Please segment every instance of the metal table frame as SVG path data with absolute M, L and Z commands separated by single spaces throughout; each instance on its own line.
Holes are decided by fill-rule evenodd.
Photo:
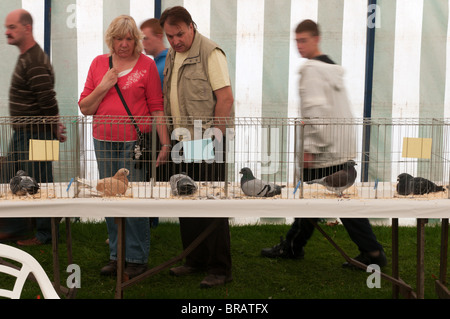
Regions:
M 247 216 L 270 217 L 300 217 L 305 218 L 320 217 L 327 218 L 334 217 L 349 217 L 392 218 L 392 276 L 381 273 L 382 278 L 390 281 L 393 285 L 393 298 L 398 298 L 400 293 L 406 298 L 424 298 L 424 264 L 425 228 L 428 218 L 437 218 L 442 219 L 440 263 L 440 275 L 435 284 L 436 292 L 439 298 L 450 298 L 450 292 L 446 285 L 448 250 L 449 222 L 448 213 L 450 205 L 450 200 L 441 200 L 438 207 L 435 202 L 428 202 L 426 207 L 431 208 L 432 214 L 424 214 L 420 201 L 414 204 L 420 214 L 414 212 L 405 200 L 403 209 L 407 215 L 378 206 L 380 200 L 356 201 L 340 202 L 336 200 L 329 201 L 315 200 L 276 200 L 255 200 L 182 200 L 184 217 L 242 217 L 242 211 L 246 212 Z M 83 205 L 101 205 L 102 209 L 96 209 L 93 217 L 114 217 L 118 225 L 118 271 L 115 298 L 122 298 L 125 289 L 144 279 L 165 269 L 185 258 L 201 241 L 205 239 L 214 228 L 214 223 L 207 229 L 185 250 L 179 255 L 170 260 L 147 271 L 143 274 L 130 280 L 124 276 L 124 265 L 125 247 L 124 243 L 125 233 L 124 221 L 125 217 L 159 217 L 163 211 L 165 217 L 180 217 L 180 209 L 170 206 L 180 204 L 170 200 L 139 200 L 135 201 L 117 200 L 106 201 L 98 199 L 92 201 L 88 200 L 56 200 L 14 203 L 2 202 L 3 207 L 0 213 L 0 217 L 52 217 L 53 254 L 55 283 L 59 283 L 59 266 L 57 224 L 62 218 L 66 218 L 68 253 L 69 262 L 72 262 L 72 248 L 70 224 L 70 217 L 80 217 L 80 212 L 86 211 L 92 214 L 93 210 L 83 209 Z M 399 278 L 398 240 L 398 218 L 409 217 L 417 219 L 417 271 L 416 290 Z M 350 263 L 365 270 L 366 266 L 349 257 L 316 223 L 315 226 L 322 234 L 341 254 Z M 57 285 L 60 293 L 65 294 L 69 298 L 75 297 L 76 290 L 67 290 Z M 349 215 L 341 216 L 336 208 L 339 204 L 348 207 Z M 134 215 L 129 215 L 129 206 L 132 201 L 137 208 Z M 307 214 L 301 209 L 302 205 L 314 212 Z M 283 211 L 283 216 L 275 216 L 274 211 L 278 212 Z M 314 206 L 320 203 L 321 207 L 317 211 Z M 43 209 L 39 212 L 35 212 L 38 206 Z M 230 209 L 228 205 L 235 205 L 234 210 Z M 251 209 L 255 204 L 257 209 Z M 30 205 L 35 209 L 30 211 Z M 218 212 L 220 206 L 223 212 Z

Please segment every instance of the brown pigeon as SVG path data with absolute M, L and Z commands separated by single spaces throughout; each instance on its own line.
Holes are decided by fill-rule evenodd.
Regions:
M 105 196 L 109 196 L 124 195 L 128 188 L 128 180 L 127 176 L 129 175 L 129 170 L 125 168 L 120 168 L 117 172 L 113 177 L 110 177 L 99 180 L 96 187 L 97 191 L 104 193 Z
M 355 181 L 357 176 L 357 172 L 354 166 L 357 165 L 354 160 L 349 160 L 344 164 L 343 169 L 332 174 L 324 177 L 320 179 L 317 179 L 307 182 L 307 184 L 314 184 L 316 183 L 324 186 L 330 191 L 336 193 L 339 197 L 343 197 L 343 191 L 353 185 Z

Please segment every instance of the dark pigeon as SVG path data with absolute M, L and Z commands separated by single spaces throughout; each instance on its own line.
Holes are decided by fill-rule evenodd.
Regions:
M 241 180 L 240 182 L 243 193 L 248 196 L 259 197 L 272 197 L 281 194 L 281 191 L 285 186 L 278 185 L 274 183 L 262 181 L 262 180 L 255 178 L 250 168 L 244 166 L 239 173 L 242 174 Z
M 413 181 L 413 193 L 417 195 L 421 195 L 436 192 L 446 191 L 445 190 L 444 186 L 440 186 L 429 180 L 425 178 L 419 177 L 415 177 Z
M 407 195 L 411 194 L 418 195 L 422 195 L 430 193 L 437 192 L 445 191 L 445 188 L 436 184 L 428 179 L 421 177 L 413 177 L 412 175 L 405 173 L 401 173 L 397 179 L 398 183 L 396 187 L 397 191 L 399 195 Z
M 343 197 L 343 191 L 352 186 L 355 181 L 357 176 L 357 172 L 354 166 L 357 165 L 354 160 L 348 160 L 344 165 L 343 169 L 332 174 L 319 179 L 316 179 L 306 182 L 308 184 L 319 184 L 324 186 L 330 191 L 336 193 L 339 197 Z
M 180 195 L 190 195 L 196 192 L 197 190 L 197 186 L 193 179 L 184 173 L 179 173 L 181 174 L 176 174 L 171 176 L 170 179 L 170 183 L 173 195 L 177 196 Z
M 398 175 L 397 180 L 398 182 L 396 186 L 397 193 L 400 195 L 404 195 L 405 196 L 411 194 L 413 191 L 413 181 L 414 177 L 412 175 L 405 173 L 401 173 L 403 174 Z
M 28 194 L 31 195 L 35 194 L 39 191 L 40 187 L 39 185 L 34 178 L 30 177 L 25 171 L 21 170 L 19 170 L 16 174 L 10 181 L 10 188 L 13 194 L 16 195 L 23 196 Z

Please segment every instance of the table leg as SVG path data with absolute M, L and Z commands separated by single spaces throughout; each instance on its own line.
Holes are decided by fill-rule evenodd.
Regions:
M 392 221 L 392 274 L 393 278 L 399 279 L 399 268 L 398 263 L 399 255 L 398 228 L 398 218 L 393 218 Z M 393 284 L 393 298 L 398 300 L 399 296 L 399 286 L 395 284 Z
M 440 271 L 439 280 L 435 280 L 435 289 L 437 294 L 440 299 L 450 299 L 450 290 L 446 287 L 447 281 L 446 279 L 447 275 L 448 257 L 449 223 L 449 218 L 445 219 L 442 219 L 441 226 L 441 240 L 440 263 Z
M 51 218 L 52 243 L 53 264 L 54 280 L 54 284 L 53 282 L 54 287 L 58 294 L 61 294 L 60 283 L 60 272 L 59 259 L 58 238 L 58 228 L 59 218 Z
M 115 222 L 117 225 L 118 232 L 117 236 L 117 275 L 116 288 L 115 299 L 123 299 L 123 291 L 122 284 L 125 280 L 124 276 L 125 260 L 125 218 L 119 217 L 120 218 L 115 218 Z
M 447 266 L 448 246 L 449 224 L 449 220 L 448 218 L 446 219 L 442 219 L 441 240 L 441 252 L 440 273 L 440 279 L 441 283 L 445 285 L 446 284 Z
M 417 299 L 424 299 L 424 271 L 424 259 L 425 237 L 425 225 L 428 220 L 426 219 L 417 219 L 417 288 L 416 286 L 417 292 Z
M 68 261 L 68 265 L 73 264 L 72 245 L 71 225 L 71 223 L 70 218 L 66 217 L 65 219 L 66 227 L 66 237 L 67 249 Z

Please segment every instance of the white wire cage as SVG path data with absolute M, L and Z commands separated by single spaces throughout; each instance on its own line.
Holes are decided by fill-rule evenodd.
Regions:
M 152 151 L 144 165 L 149 173 L 145 178 L 134 180 L 129 176 L 129 183 L 125 194 L 113 195 L 124 199 L 143 198 L 228 199 L 250 199 L 255 197 L 244 195 L 240 184 L 242 167 L 249 167 L 256 178 L 283 186 L 281 193 L 269 199 L 330 199 L 339 196 L 318 184 L 307 185 L 302 179 L 304 153 L 313 148 L 324 156 L 313 165 L 321 167 L 337 164 L 351 158 L 356 162 L 357 178 L 352 186 L 344 191 L 344 198 L 355 199 L 445 199 L 449 198 L 448 187 L 450 176 L 450 119 L 329 119 L 271 118 L 237 118 L 220 121 L 226 133 L 224 143 L 218 143 L 223 137 L 222 131 L 214 128 L 214 119 L 198 118 L 181 118 L 175 128 L 173 118 L 161 118 L 172 130 L 172 148 L 169 162 L 156 169 L 156 160 L 160 146 L 156 126 L 151 118 L 141 117 L 136 119 L 143 131 L 153 131 Z M 96 186 L 99 179 L 99 167 L 94 147 L 93 130 L 122 132 L 135 130 L 128 117 L 101 117 L 63 116 L 58 119 L 66 127 L 67 141 L 63 143 L 36 144 L 33 150 L 19 151 L 11 148 L 13 135 L 23 131 L 44 129 L 42 124 L 55 124 L 55 118 L 40 117 L 0 118 L 0 199 L 13 200 L 44 200 L 57 198 L 100 197 L 110 195 L 97 191 Z M 20 164 L 29 162 L 37 144 L 47 149 L 37 151 L 51 157 L 53 181 L 49 183 L 40 183 L 40 190 L 32 196 L 15 196 L 10 189 L 9 182 Z M 422 177 L 444 187 L 443 191 L 419 195 L 401 196 L 396 191 L 397 177 L 401 172 Z M 169 179 L 173 175 L 182 173 L 191 174 L 183 169 L 194 163 L 201 169 L 192 177 L 198 188 L 194 194 L 183 196 L 174 196 Z M 121 161 L 127 165 L 134 165 L 133 157 L 119 158 L 113 157 L 104 161 Z M 188 153 L 187 141 L 201 141 L 194 152 Z M 14 159 L 14 152 L 26 152 L 21 158 L 21 163 Z M 308 135 L 320 134 L 319 138 L 307 139 Z M 159 179 L 156 172 L 164 172 L 165 178 Z M 123 141 L 129 141 L 131 136 L 123 136 Z M 207 171 L 202 168 L 215 166 Z M 48 125 L 47 130 L 57 126 Z M 28 172 L 32 177 L 36 172 Z M 111 171 L 107 176 L 116 174 Z

